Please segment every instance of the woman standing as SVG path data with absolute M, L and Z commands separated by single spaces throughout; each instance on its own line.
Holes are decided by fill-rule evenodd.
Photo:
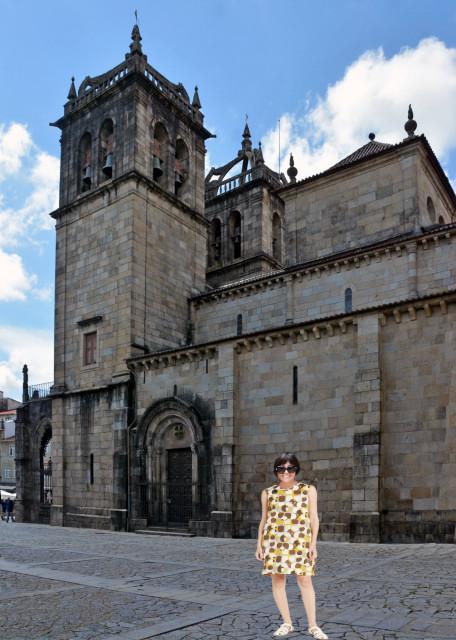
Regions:
M 317 512 L 317 493 L 315 487 L 294 481 L 301 468 L 299 462 L 294 454 L 284 453 L 274 462 L 274 472 L 280 482 L 264 490 L 261 495 L 262 517 L 259 528 L 256 558 L 264 562 L 262 574 L 271 575 L 274 598 L 284 622 L 275 633 L 274 636 L 285 636 L 294 630 L 291 620 L 285 588 L 286 584 L 286 575 L 296 575 L 307 616 L 310 635 L 319 640 L 328 640 L 326 634 L 317 626 L 315 609 L 315 594 L 311 579 L 313 575 L 317 554 L 316 545 L 319 523 Z

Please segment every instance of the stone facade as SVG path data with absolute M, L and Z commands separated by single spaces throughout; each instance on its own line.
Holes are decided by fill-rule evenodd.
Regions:
M 302 463 L 302 476 L 318 487 L 323 539 L 361 541 L 454 541 L 456 520 L 455 486 L 454 357 L 456 298 L 456 250 L 455 196 L 425 137 L 414 135 L 416 124 L 409 112 L 406 139 L 394 145 L 372 141 L 324 173 L 298 182 L 292 161 L 286 177 L 268 169 L 246 126 L 240 151 L 232 161 L 203 177 L 206 132 L 197 90 L 191 104 L 182 85 L 173 85 L 146 63 L 136 26 L 127 61 L 102 77 L 85 79 L 77 95 L 73 84 L 63 118 L 55 124 L 62 130 L 61 206 L 54 214 L 57 233 L 55 379 L 52 394 L 53 497 L 50 524 L 137 530 L 148 527 L 183 526 L 200 535 L 255 537 L 261 489 L 274 481 L 270 465 L 283 450 L 294 451 Z M 30 520 L 36 499 L 27 490 L 38 444 L 43 440 L 44 418 L 24 414 L 21 424 L 21 518 Z

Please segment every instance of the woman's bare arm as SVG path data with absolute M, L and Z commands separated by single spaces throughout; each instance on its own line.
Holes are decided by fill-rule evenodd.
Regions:
M 267 519 L 268 505 L 267 493 L 266 490 L 263 490 L 261 495 L 262 515 L 258 531 L 258 538 L 257 549 L 255 555 L 258 560 L 262 561 L 263 559 L 262 540 L 263 542 L 263 530 Z
M 311 542 L 308 554 L 309 558 L 313 560 L 317 558 L 317 552 L 316 547 L 317 539 L 319 528 L 319 521 L 317 509 L 317 492 L 315 487 L 311 485 L 309 489 L 308 497 L 309 501 L 309 513 L 311 533 Z

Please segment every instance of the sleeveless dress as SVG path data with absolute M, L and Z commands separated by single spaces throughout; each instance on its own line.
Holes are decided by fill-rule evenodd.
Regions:
M 309 559 L 307 555 L 311 540 L 311 533 L 308 502 L 308 496 L 310 485 L 303 483 L 297 483 L 292 487 L 280 490 L 279 485 L 274 485 L 266 489 L 268 505 L 267 519 L 263 532 L 263 542 L 264 566 L 261 574 L 270 575 L 268 574 L 314 575 L 315 561 Z

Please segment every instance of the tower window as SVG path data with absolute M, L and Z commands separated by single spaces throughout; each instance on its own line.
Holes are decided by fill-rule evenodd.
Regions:
M 282 260 L 282 234 L 281 221 L 280 216 L 276 213 L 274 213 L 272 223 L 272 248 L 273 258 L 279 262 L 283 261 Z
M 236 259 L 241 257 L 241 247 L 242 243 L 241 230 L 241 214 L 237 211 L 235 211 L 230 214 L 229 221 L 229 232 L 231 240 L 231 255 L 232 259 Z
M 175 169 L 174 173 L 175 195 L 181 197 L 183 194 L 183 188 L 188 176 L 188 152 L 186 144 L 183 140 L 180 139 L 176 141 L 175 154 Z
M 345 312 L 351 312 L 352 310 L 352 289 L 348 287 L 345 291 Z
M 94 483 L 94 457 L 93 453 L 90 454 L 89 469 L 89 481 L 90 485 L 93 485 Z
M 157 123 L 154 128 L 153 149 L 153 179 L 160 184 L 166 184 L 166 156 L 165 158 L 166 150 L 167 134 L 166 129 L 163 124 Z
M 111 119 L 107 119 L 103 124 L 100 130 L 100 134 L 99 138 L 100 142 L 99 161 L 100 170 L 99 177 L 100 182 L 112 177 L 113 161 L 113 144 L 114 140 L 113 131 L 113 123 Z
M 84 357 L 83 361 L 85 365 L 96 364 L 97 346 L 97 332 L 92 332 L 84 335 Z
M 221 258 L 221 223 L 219 219 L 215 218 L 211 223 L 210 231 L 209 254 L 209 266 L 219 263 Z
M 91 188 L 93 176 L 92 173 L 92 137 L 90 133 L 86 132 L 82 137 L 79 145 L 78 158 L 78 179 L 80 187 L 79 186 L 81 192 L 85 192 Z

